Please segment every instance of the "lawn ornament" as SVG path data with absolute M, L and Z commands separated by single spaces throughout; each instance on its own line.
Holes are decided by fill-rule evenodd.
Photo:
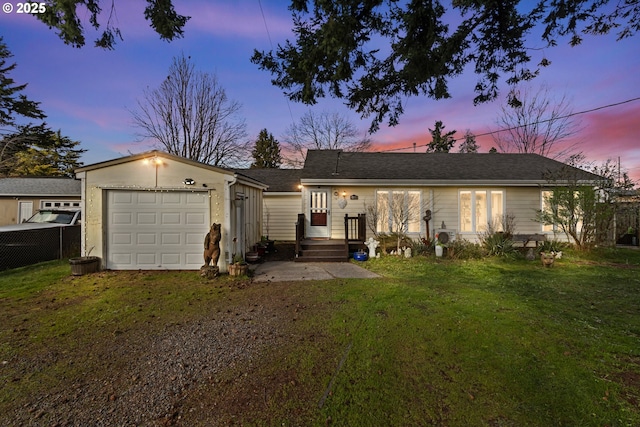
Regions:
M 209 231 L 205 237 L 204 244 L 204 258 L 205 266 L 210 266 L 210 262 L 213 267 L 217 266 L 220 254 L 220 245 L 219 243 L 221 239 L 221 224 L 213 223 Z
M 365 246 L 367 246 L 369 251 L 369 258 L 375 258 L 376 256 L 376 249 L 379 245 L 379 241 L 375 240 L 372 236 L 365 242 Z

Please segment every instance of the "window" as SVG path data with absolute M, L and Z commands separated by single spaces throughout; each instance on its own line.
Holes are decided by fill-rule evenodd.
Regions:
M 378 190 L 376 193 L 376 228 L 378 232 L 391 232 L 401 230 L 406 233 L 419 233 L 421 230 L 421 191 L 393 190 Z
M 486 231 L 488 225 L 492 225 L 496 231 L 501 231 L 503 226 L 504 206 L 504 191 L 500 190 L 464 190 L 459 192 L 460 232 L 479 232 Z
M 561 205 L 565 205 L 565 209 L 559 209 L 557 205 L 553 206 L 554 191 L 550 190 L 543 190 L 541 193 L 541 206 L 542 212 L 554 212 L 555 215 L 563 216 L 562 212 L 557 212 L 560 210 L 566 212 L 566 205 L 570 203 L 560 203 Z M 579 200 L 580 196 L 580 192 L 574 190 L 573 196 L 575 201 L 572 205 L 576 206 L 575 210 L 578 215 L 575 222 L 575 230 L 582 230 L 582 219 L 579 213 L 580 209 L 579 208 L 580 204 Z M 561 230 L 560 226 L 557 224 L 548 224 L 542 223 L 542 232 L 557 232 Z M 567 197 L 562 198 L 561 194 L 556 196 L 567 201 Z

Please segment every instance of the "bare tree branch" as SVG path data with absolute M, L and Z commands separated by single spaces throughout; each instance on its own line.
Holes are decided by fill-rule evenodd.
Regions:
M 500 151 L 505 152 L 533 153 L 552 158 L 565 159 L 575 152 L 577 143 L 567 143 L 567 139 L 577 134 L 580 128 L 572 113 L 569 99 L 564 95 L 556 101 L 547 86 L 543 86 L 534 93 L 530 88 L 516 89 L 513 94 L 520 102 L 517 106 L 506 105 L 501 108 L 501 115 L 496 121 L 497 125 L 504 130 L 493 134 L 493 138 Z
M 371 140 L 366 132 L 360 138 L 357 127 L 346 117 L 336 112 L 330 112 L 324 111 L 318 114 L 310 110 L 300 118 L 299 122 L 291 125 L 283 138 L 283 159 L 286 164 L 293 167 L 299 167 L 303 165 L 307 150 L 312 149 L 340 149 L 346 151 L 368 151 L 371 147 Z
M 131 112 L 136 126 L 141 130 L 141 136 L 154 139 L 158 148 L 179 156 L 216 166 L 235 166 L 245 162 L 249 155 L 250 149 L 244 120 L 238 117 L 241 107 L 240 103 L 230 100 L 214 74 L 204 73 L 195 70 L 193 63 L 183 55 L 174 59 L 167 77 L 158 88 L 144 90 L 143 101 L 138 101 L 138 110 Z

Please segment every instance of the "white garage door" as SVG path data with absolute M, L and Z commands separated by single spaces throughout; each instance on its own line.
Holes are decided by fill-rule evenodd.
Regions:
M 205 235 L 209 229 L 209 198 L 207 192 L 166 192 L 109 190 L 108 194 L 107 221 L 107 253 L 106 268 L 117 270 L 141 269 L 146 270 L 169 269 L 199 269 L 203 264 L 203 244 Z

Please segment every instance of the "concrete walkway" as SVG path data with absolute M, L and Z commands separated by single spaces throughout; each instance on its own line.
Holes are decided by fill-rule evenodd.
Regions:
M 325 280 L 339 278 L 378 278 L 380 276 L 361 267 L 355 264 L 346 262 L 334 263 L 329 262 L 325 263 L 282 261 L 268 261 L 255 266 L 253 280 L 256 282 L 273 282 L 290 281 L 313 280 Z

